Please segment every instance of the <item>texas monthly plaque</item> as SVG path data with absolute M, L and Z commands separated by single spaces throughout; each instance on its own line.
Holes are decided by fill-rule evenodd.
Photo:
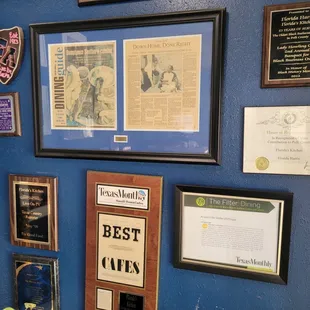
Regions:
M 85 309 L 112 310 L 128 310 L 132 309 L 139 310 L 157 310 L 159 263 L 161 216 L 162 182 L 162 177 L 89 171 L 87 175 L 87 205 L 86 268 Z
M 58 251 L 58 228 L 57 205 L 57 178 L 53 177 L 34 176 L 14 175 L 9 175 L 10 205 L 11 239 L 11 243 L 18 246 L 23 246 L 49 250 Z

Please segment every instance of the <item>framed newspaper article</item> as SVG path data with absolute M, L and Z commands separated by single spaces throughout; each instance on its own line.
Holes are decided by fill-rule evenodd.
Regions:
M 98 159 L 177 162 L 219 164 L 220 160 L 220 119 L 223 40 L 225 9 L 171 13 L 167 14 L 59 23 L 38 24 L 30 25 L 31 37 L 35 140 L 35 155 L 41 157 L 60 157 Z

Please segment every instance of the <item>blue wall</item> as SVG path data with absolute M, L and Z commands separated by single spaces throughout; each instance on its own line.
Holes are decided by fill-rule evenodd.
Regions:
M 296 105 L 308 105 L 310 90 L 306 88 L 272 89 L 260 89 L 263 5 L 289 2 L 285 0 L 267 1 L 261 0 L 150 0 L 79 8 L 74 0 L 0 0 L 0 28 L 7 28 L 17 24 L 24 29 L 26 42 L 24 62 L 18 77 L 10 86 L 0 86 L 0 92 L 17 91 L 21 94 L 22 137 L 14 138 L 1 138 L 0 173 L 0 276 L 0 308 L 6 305 L 13 305 L 13 280 L 11 264 L 11 252 L 41 255 L 58 256 L 60 260 L 61 310 L 77 310 L 84 309 L 85 241 L 85 230 L 86 170 L 94 170 L 160 175 L 164 176 L 164 188 L 161 257 L 159 309 L 173 310 L 202 309 L 290 309 L 303 310 L 310 309 L 310 228 L 309 177 L 297 176 L 255 175 L 242 174 L 243 106 Z M 28 24 L 33 23 L 124 16 L 174 11 L 212 8 L 227 7 L 228 15 L 225 59 L 223 109 L 223 158 L 221 167 L 171 164 L 115 162 L 61 159 L 34 158 L 33 117 L 31 86 L 30 50 Z M 240 279 L 175 269 L 172 265 L 173 243 L 173 229 L 174 187 L 176 183 L 282 190 L 295 192 L 294 201 L 289 276 L 288 286 L 281 286 Z M 11 246 L 9 239 L 9 212 L 8 173 L 47 175 L 59 176 L 59 238 L 61 250 L 59 254 Z

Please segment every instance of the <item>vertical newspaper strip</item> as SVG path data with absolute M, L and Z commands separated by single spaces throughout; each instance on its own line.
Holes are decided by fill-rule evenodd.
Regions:
M 69 43 L 70 44 L 53 44 L 49 45 L 49 57 L 50 67 L 49 71 L 50 87 L 51 123 L 51 129 L 65 129 L 70 130 L 74 129 L 111 130 L 117 130 L 116 69 L 116 41 L 103 41 L 101 42 Z
M 200 94 L 201 62 L 201 43 L 202 39 L 201 35 L 189 35 L 187 36 L 180 36 L 156 38 L 149 38 L 130 40 L 124 40 L 124 130 L 175 131 L 186 131 L 199 132 Z

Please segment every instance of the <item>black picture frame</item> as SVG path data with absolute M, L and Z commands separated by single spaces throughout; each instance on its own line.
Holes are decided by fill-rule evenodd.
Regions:
M 219 165 L 221 156 L 221 145 L 220 141 L 221 131 L 221 102 L 222 82 L 223 60 L 224 26 L 226 9 L 217 9 L 215 10 L 209 10 L 182 12 L 177 12 L 165 14 L 137 16 L 133 17 L 68 22 L 39 24 L 30 25 L 31 49 L 34 115 L 35 151 L 35 157 L 52 157 L 65 158 L 119 160 L 140 161 L 170 162 Z M 72 149 L 52 147 L 45 148 L 43 142 L 42 95 L 40 75 L 40 47 L 39 36 L 46 34 L 64 33 L 93 30 L 104 30 L 165 25 L 193 23 L 200 22 L 213 22 L 213 34 L 212 59 L 210 75 L 211 75 L 210 98 L 210 117 L 208 125 L 209 131 L 209 142 L 208 151 L 202 151 L 198 153 L 182 153 L 174 152 L 166 153 L 161 150 L 154 152 L 119 151 L 111 150 Z M 201 135 L 206 133 L 201 132 Z
M 101 4 L 110 4 L 124 2 L 129 1 L 127 0 L 77 0 L 78 2 L 78 6 L 83 7 L 83 6 L 87 6 Z
M 22 299 L 22 303 L 26 302 L 31 303 L 37 300 L 37 291 L 33 288 L 38 288 L 39 284 L 39 281 L 42 281 L 42 293 L 44 289 L 46 294 L 45 299 L 45 304 L 51 304 L 53 310 L 60 310 L 60 298 L 59 275 L 59 260 L 55 258 L 40 256 L 33 256 L 13 253 L 13 270 L 14 276 L 15 298 L 16 309 L 19 309 L 20 299 Z M 33 301 L 29 299 L 29 291 L 27 297 L 23 296 L 23 292 L 19 289 L 26 290 L 28 285 L 34 292 Z M 31 266 L 36 269 L 35 276 L 36 282 L 33 281 L 34 275 L 31 274 L 32 271 Z M 46 291 L 49 287 L 50 291 L 48 294 Z M 21 278 L 18 277 L 22 274 Z
M 191 270 L 247 279 L 272 283 L 286 285 L 288 280 L 289 258 L 292 210 L 293 198 L 293 194 L 288 192 L 279 192 L 255 190 L 250 190 L 226 188 L 221 188 L 198 186 L 176 185 L 175 192 L 175 223 L 174 246 L 174 261 L 173 263 L 175 268 Z M 182 259 L 182 214 L 183 194 L 188 193 L 200 195 L 205 194 L 215 196 L 226 196 L 230 198 L 236 197 L 241 198 L 247 198 L 266 199 L 284 201 L 280 209 L 283 208 L 282 225 L 281 224 L 281 217 L 279 217 L 279 229 L 278 243 L 277 257 L 279 262 L 278 273 L 257 272 L 246 268 L 241 268 L 228 264 L 189 259 Z M 279 247 L 279 240 L 281 241 Z

